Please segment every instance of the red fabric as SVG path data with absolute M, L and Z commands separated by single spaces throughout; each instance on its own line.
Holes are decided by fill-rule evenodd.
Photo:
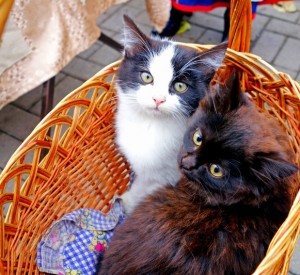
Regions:
M 200 3 L 197 5 L 192 5 L 182 4 L 182 2 L 177 0 L 172 0 L 172 5 L 175 9 L 180 10 L 186 12 L 195 12 L 197 11 L 208 12 L 216 8 L 221 7 L 229 7 L 230 5 L 229 1 L 223 0 L 212 0 L 210 5 L 205 5 L 201 4 L 201 0 L 197 1 Z M 289 0 L 264 0 L 260 2 L 256 2 L 258 5 L 273 4 L 280 2 L 287 1 L 291 1 Z M 256 12 L 256 8 L 255 11 L 253 14 L 257 13 Z

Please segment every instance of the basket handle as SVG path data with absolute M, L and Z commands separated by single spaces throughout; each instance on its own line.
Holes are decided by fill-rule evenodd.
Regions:
M 249 52 L 250 50 L 251 31 L 252 21 L 252 11 L 251 0 L 230 0 L 230 26 L 228 43 L 228 47 L 236 51 L 243 52 Z
M 0 42 L 1 40 L 2 34 L 3 34 L 6 23 L 9 16 L 10 11 L 12 8 L 14 1 L 15 0 L 0 0 Z

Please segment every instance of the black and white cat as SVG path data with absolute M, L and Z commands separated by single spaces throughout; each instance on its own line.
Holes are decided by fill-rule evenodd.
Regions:
M 205 96 L 208 85 L 224 58 L 227 47 L 224 43 L 204 52 L 182 46 L 168 40 L 148 37 L 142 32 L 129 17 L 124 16 L 125 30 L 124 56 L 118 72 L 116 85 L 118 100 L 116 119 L 116 141 L 120 150 L 126 157 L 136 175 L 134 182 L 129 191 L 122 195 L 126 212 L 130 213 L 139 201 L 146 195 L 166 184 L 174 185 L 180 179 L 180 173 L 176 159 L 186 127 L 186 121 L 193 113 L 198 106 L 199 100 Z

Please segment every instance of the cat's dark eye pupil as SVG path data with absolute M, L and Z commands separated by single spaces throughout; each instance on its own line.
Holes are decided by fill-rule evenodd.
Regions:
M 219 166 L 214 166 L 214 171 L 215 173 L 219 173 L 221 170 Z
M 153 77 L 150 73 L 146 72 L 141 72 L 140 75 L 141 80 L 146 84 L 149 84 L 153 82 Z
M 197 142 L 201 142 L 202 140 L 202 136 L 198 136 L 197 138 Z
M 219 178 L 223 177 L 224 176 L 224 172 L 222 167 L 216 164 L 210 164 L 209 167 L 210 172 L 214 177 Z
M 173 86 L 176 91 L 181 93 L 186 91 L 188 87 L 188 85 L 186 83 L 182 82 L 175 82 L 174 85 L 175 86 Z

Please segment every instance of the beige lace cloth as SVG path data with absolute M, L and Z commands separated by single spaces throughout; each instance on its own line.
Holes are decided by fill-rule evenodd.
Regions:
M 10 15 L 23 36 L 28 51 L 25 56 L 4 70 L 0 77 L 0 109 L 7 104 L 27 92 L 38 86 L 59 72 L 76 55 L 90 47 L 98 38 L 100 34 L 100 30 L 96 23 L 96 18 L 112 6 L 128 0 L 21 0 L 15 0 L 15 2 Z M 170 0 L 146 0 L 146 5 L 151 23 L 159 30 L 163 28 L 168 19 L 169 13 L 171 7 Z M 7 53 L 1 54 L 0 59 L 9 58 L 12 53 L 8 51 Z

